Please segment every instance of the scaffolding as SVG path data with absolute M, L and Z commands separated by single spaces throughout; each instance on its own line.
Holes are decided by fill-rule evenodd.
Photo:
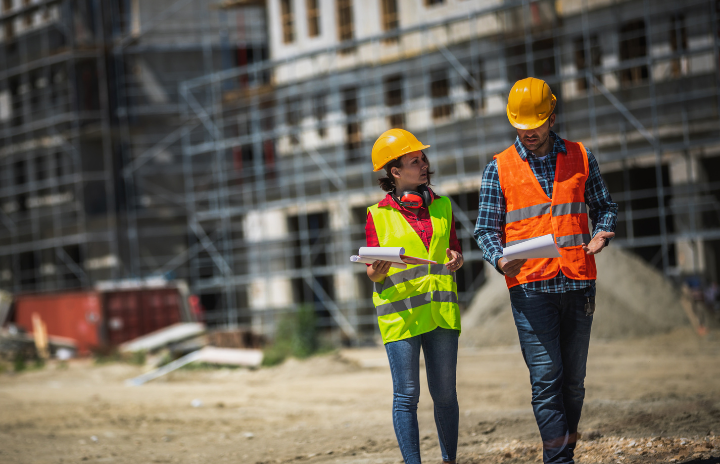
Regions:
M 115 220 L 115 191 L 110 126 L 109 99 L 104 49 L 107 32 L 100 2 L 48 0 L 39 1 L 3 0 L 0 19 L 0 173 L 3 182 L 0 191 L 0 285 L 17 293 L 87 287 L 97 280 L 117 278 L 117 232 Z
M 123 264 L 126 277 L 139 280 L 151 276 L 195 281 L 197 274 L 182 257 L 199 249 L 198 238 L 188 226 L 191 220 L 186 209 L 184 172 L 182 168 L 181 139 L 201 121 L 197 117 L 184 115 L 180 104 L 179 85 L 184 81 L 204 75 L 266 60 L 268 56 L 264 10 L 262 6 L 246 4 L 232 11 L 224 10 L 201 0 L 161 0 L 150 2 L 133 1 L 127 11 L 114 11 L 115 28 L 125 33 L 114 38 L 112 51 L 116 72 L 115 90 L 117 97 L 118 154 L 121 160 L 117 175 L 124 187 L 123 204 Z M 227 81 L 224 89 L 231 92 L 243 83 Z M 114 2 L 118 9 L 122 2 Z
M 246 326 L 271 336 L 278 318 L 307 304 L 315 307 L 321 324 L 340 339 L 356 343 L 377 336 L 370 284 L 364 268 L 347 260 L 365 241 L 366 207 L 383 198 L 368 158 L 374 139 L 389 127 L 406 127 L 427 144 L 437 193 L 450 196 L 466 264 L 457 275 L 461 307 L 469 303 L 489 271 L 472 237 L 481 173 L 494 154 L 508 147 L 516 137 L 505 116 L 506 95 L 515 80 L 531 75 L 547 80 L 559 100 L 556 130 L 565 138 L 585 143 L 595 155 L 615 201 L 621 205 L 615 246 L 630 248 L 676 280 L 693 276 L 717 282 L 720 262 L 720 74 L 719 1 L 594 0 L 470 2 L 463 13 L 403 28 L 402 11 L 384 1 L 383 33 L 354 39 L 351 2 L 344 1 L 338 40 L 309 51 L 269 56 L 271 24 L 291 24 L 290 11 L 275 19 L 264 2 L 183 0 L 139 1 L 62 0 L 31 2 L 16 0 L 0 16 L 4 31 L 0 75 L 0 174 L 6 182 L 0 190 L 0 286 L 15 291 L 48 291 L 89 286 L 106 279 L 182 278 L 200 298 L 209 324 L 227 327 Z M 30 31 L 21 31 L 26 16 L 56 18 Z M 313 10 L 314 17 L 337 13 Z
M 557 129 L 562 137 L 583 142 L 594 152 L 621 210 L 615 246 L 630 247 L 671 276 L 700 275 L 716 279 L 714 240 L 718 239 L 718 177 L 712 168 L 720 155 L 718 39 L 718 1 L 698 0 L 679 4 L 669 1 L 509 1 L 462 15 L 362 39 L 344 41 L 333 47 L 216 73 L 182 83 L 180 90 L 185 116 L 200 120 L 182 138 L 189 228 L 196 232 L 207 255 L 188 256 L 192 269 L 207 269 L 210 274 L 193 279 L 195 291 L 227 295 L 221 324 L 250 324 L 257 330 L 271 332 L 277 313 L 295 310 L 300 304 L 311 304 L 348 339 L 359 340 L 376 325 L 365 270 L 347 260 L 364 242 L 365 208 L 382 197 L 367 156 L 376 137 L 390 126 L 406 127 L 432 146 L 428 153 L 437 179 L 436 191 L 451 198 L 466 262 L 458 277 L 461 304 L 467 304 L 483 280 L 482 258 L 472 238 L 479 182 L 484 165 L 515 139 L 504 113 L 506 95 L 514 81 L 529 75 L 545 78 L 559 98 Z M 224 91 L 225 82 L 247 78 L 248 87 L 238 94 Z M 236 290 L 247 288 L 243 302 Z

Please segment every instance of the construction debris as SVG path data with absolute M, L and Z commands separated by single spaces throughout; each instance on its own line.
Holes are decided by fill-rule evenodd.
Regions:
M 6 320 L 13 300 L 12 294 L 4 290 L 0 290 L 0 327 L 2 327 Z
M 49 358 L 47 329 L 45 324 L 37 313 L 33 313 L 32 315 L 33 335 L 34 341 L 38 356 L 45 361 Z
M 258 367 L 262 362 L 263 354 L 261 350 L 234 349 L 226 348 L 218 348 L 209 346 L 188 354 L 157 369 L 132 379 L 127 380 L 126 384 L 132 386 L 138 386 L 160 377 L 189 364 L 197 361 L 221 365 L 231 365 L 247 367 Z
M 263 351 L 256 349 L 243 349 L 219 348 L 211 346 L 207 346 L 201 350 L 201 361 L 214 364 L 239 366 L 248 367 L 259 367 L 263 358 Z
M 11 324 L 9 327 L 0 329 L 0 360 L 10 361 L 19 356 L 25 359 L 33 359 L 39 357 L 36 340 L 33 334 L 29 334 Z M 74 340 L 65 337 L 51 336 L 46 335 L 46 347 L 49 356 L 52 355 L 58 356 L 60 352 L 65 360 L 75 356 L 77 352 L 77 346 Z
M 209 344 L 216 347 L 225 348 L 261 348 L 264 343 L 264 338 L 260 335 L 248 330 L 241 330 L 224 330 L 214 331 L 208 334 Z
M 152 352 L 173 343 L 180 342 L 195 337 L 204 333 L 206 329 L 204 324 L 200 323 L 177 323 L 124 343 L 119 347 L 119 351 L 123 353 L 142 351 Z

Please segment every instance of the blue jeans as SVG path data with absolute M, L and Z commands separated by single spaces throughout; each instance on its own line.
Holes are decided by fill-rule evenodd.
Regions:
M 432 331 L 411 338 L 384 344 L 388 355 L 393 383 L 393 424 L 402 455 L 406 464 L 421 464 L 419 433 L 417 417 L 417 406 L 420 394 L 419 361 L 421 346 L 424 354 L 429 391 L 434 403 L 434 414 L 443 460 L 450 461 L 456 459 L 459 421 L 459 410 L 456 391 L 456 371 L 459 331 L 439 327 Z
M 532 406 L 543 442 L 543 458 L 545 463 L 574 463 L 573 459 L 578 427 L 585 394 L 584 382 L 593 315 L 586 315 L 585 306 L 589 296 L 594 301 L 592 290 L 579 290 L 562 293 L 546 293 L 522 289 L 518 286 L 510 289 L 511 304 L 523 356 L 529 369 L 532 388 Z

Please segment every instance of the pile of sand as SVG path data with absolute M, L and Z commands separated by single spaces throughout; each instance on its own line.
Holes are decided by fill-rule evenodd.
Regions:
M 596 257 L 598 271 L 596 305 L 592 334 L 593 339 L 614 339 L 640 337 L 666 332 L 680 326 L 689 325 L 681 304 L 681 294 L 662 274 L 632 253 L 610 246 Z M 509 294 L 503 277 L 494 270 L 487 267 L 488 280 L 478 292 L 462 318 L 463 333 L 460 339 L 463 346 L 513 345 L 518 343 L 510 305 Z

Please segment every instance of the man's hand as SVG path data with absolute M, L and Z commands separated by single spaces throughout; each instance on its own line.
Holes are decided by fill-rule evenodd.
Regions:
M 392 263 L 389 261 L 376 260 L 372 265 L 367 267 L 367 274 L 371 281 L 378 283 L 382 282 L 384 280 L 388 273 Z
M 586 254 L 590 255 L 594 255 L 600 253 L 605 246 L 605 239 L 610 239 L 614 237 L 616 233 L 612 232 L 599 231 L 592 239 L 589 244 L 582 243 L 582 247 Z
M 462 255 L 456 251 L 446 248 L 446 253 L 449 259 L 451 260 L 444 264 L 450 272 L 455 272 L 461 268 L 464 262 Z
M 516 276 L 519 274 L 522 267 L 528 259 L 518 259 L 509 261 L 505 258 L 499 258 L 497 265 L 498 267 L 504 275 L 511 278 Z

